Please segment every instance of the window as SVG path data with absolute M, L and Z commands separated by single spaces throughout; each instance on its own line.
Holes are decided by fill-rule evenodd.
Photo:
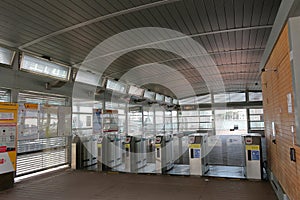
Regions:
M 198 110 L 184 110 L 180 112 L 179 113 L 179 127 L 180 131 L 184 131 L 197 130 L 199 129 L 199 114 Z
M 10 91 L 8 90 L 0 89 L 0 102 L 10 102 Z
M 29 56 L 25 54 L 23 54 L 20 69 L 23 70 L 28 71 L 36 73 L 43 75 L 45 75 L 59 79 L 61 79 L 67 81 L 69 78 L 70 67 L 69 67 L 42 59 L 40 58 Z
M 250 92 L 248 93 L 249 95 L 249 101 L 262 101 L 263 100 L 262 93 L 263 92 Z
M 258 108 L 254 109 L 249 109 L 249 118 L 250 124 L 249 122 L 250 127 L 248 128 L 251 130 L 264 130 L 264 126 L 263 109 L 261 108 Z
M 212 111 L 210 110 L 200 110 L 200 129 L 212 129 L 213 127 L 213 118 Z
M 214 102 L 217 103 L 234 102 L 244 102 L 246 101 L 246 97 L 245 93 L 239 92 L 230 92 L 232 93 L 227 93 L 215 94 L 214 97 Z
M 182 105 L 188 105 L 203 104 L 210 104 L 211 102 L 211 95 L 209 94 L 205 95 L 193 97 L 190 97 L 185 99 L 179 100 L 179 104 Z
M 18 102 L 21 103 L 26 103 L 41 104 L 54 105 L 61 106 L 65 106 L 66 104 L 66 99 L 65 97 L 51 96 L 41 94 L 27 93 L 20 92 L 18 95 Z

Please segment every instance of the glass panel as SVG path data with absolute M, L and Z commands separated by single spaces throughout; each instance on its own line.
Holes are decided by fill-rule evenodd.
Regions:
M 250 121 L 261 121 L 262 119 L 261 120 L 261 115 L 250 115 Z
M 181 111 L 181 116 L 198 116 L 198 111 Z
M 0 89 L 0 102 L 10 102 L 10 91 L 8 90 L 4 90 Z
M 262 108 L 260 109 L 249 109 L 249 113 L 252 114 L 263 114 L 263 109 Z
M 73 126 L 71 127 L 76 128 L 92 128 L 92 122 L 91 124 L 92 114 L 73 114 Z
M 216 134 L 219 135 L 225 135 L 240 134 L 244 134 L 248 132 L 247 122 L 247 118 L 246 109 L 233 109 L 231 110 L 216 110 L 215 113 L 215 120 Z
M 242 102 L 246 101 L 246 94 L 244 93 L 229 93 L 229 102 Z
M 18 95 L 18 102 L 21 103 L 28 103 L 41 104 L 54 105 L 58 105 L 65 106 L 66 102 L 66 98 L 62 97 L 49 96 L 40 94 L 21 93 L 20 93 Z
M 50 76 L 61 79 L 68 80 L 69 72 L 70 68 L 66 66 L 61 65 L 48 61 L 38 58 L 30 56 L 23 54 L 20 68 L 26 70 L 41 74 Z
M 255 130 L 264 130 L 264 122 L 250 122 L 250 129 Z
M 201 110 L 200 112 L 200 116 L 208 115 L 212 115 L 212 111 L 210 110 Z
M 249 101 L 263 101 L 263 99 L 262 92 L 249 92 Z
M 212 122 L 212 116 L 206 116 L 204 117 L 200 117 L 200 122 Z
M 212 123 L 206 123 L 200 122 L 200 129 L 212 129 Z

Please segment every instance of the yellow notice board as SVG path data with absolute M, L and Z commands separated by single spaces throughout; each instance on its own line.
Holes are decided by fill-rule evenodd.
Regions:
M 196 149 L 200 149 L 201 148 L 201 144 L 189 144 L 189 148 Z
M 18 104 L 10 103 L 0 103 L 0 174 L 11 172 L 16 170 L 16 156 L 17 136 L 17 132 L 18 108 Z
M 5 123 L 12 123 L 17 124 L 18 116 L 17 118 L 18 110 L 18 105 L 13 103 L 0 103 L 0 122 L 1 124 Z
M 259 151 L 260 150 L 260 146 L 258 145 L 246 145 L 246 150 L 255 150 Z

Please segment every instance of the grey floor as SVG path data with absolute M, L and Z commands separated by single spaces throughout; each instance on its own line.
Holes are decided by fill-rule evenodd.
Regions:
M 271 187 L 270 183 L 262 181 L 251 181 L 235 179 L 206 178 L 193 176 L 189 177 L 183 176 L 155 175 L 127 174 L 114 172 L 108 173 L 101 173 L 93 171 L 74 171 L 68 170 L 44 175 L 15 184 L 14 188 L 0 193 L 0 199 L 21 200 L 113 200 L 167 200 L 179 200 L 186 199 L 211 200 L 276 200 L 276 197 Z

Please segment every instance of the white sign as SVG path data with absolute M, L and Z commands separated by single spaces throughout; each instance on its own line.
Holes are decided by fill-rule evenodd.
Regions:
M 288 93 L 287 95 L 287 99 L 288 113 L 292 113 L 293 112 L 292 107 L 292 98 L 291 93 Z
M 4 152 L 6 153 L 0 153 L 0 174 L 4 174 L 9 172 L 13 172 L 14 170 L 14 168 L 9 157 L 8 153 Z
M 9 113 L 1 112 L 0 115 L 0 120 L 13 120 L 14 118 L 14 113 Z

